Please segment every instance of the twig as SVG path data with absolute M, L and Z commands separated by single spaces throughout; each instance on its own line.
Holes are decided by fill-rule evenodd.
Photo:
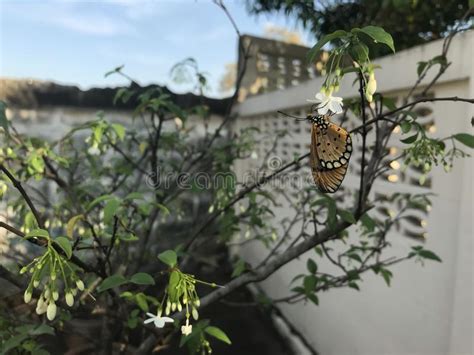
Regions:
M 0 169 L 10 180 L 16 189 L 18 190 L 29 207 L 34 216 L 36 221 L 41 229 L 45 229 L 44 225 L 43 220 L 33 203 L 29 196 L 24 189 L 20 181 L 17 180 L 13 175 L 4 165 L 0 163 Z
M 363 123 L 362 130 L 362 156 L 360 178 L 359 194 L 357 212 L 356 214 L 358 218 L 363 208 L 363 202 L 365 198 L 364 184 L 365 162 L 366 145 L 367 127 L 366 122 L 365 101 L 364 78 L 362 72 L 359 72 L 359 87 L 361 111 L 362 119 Z

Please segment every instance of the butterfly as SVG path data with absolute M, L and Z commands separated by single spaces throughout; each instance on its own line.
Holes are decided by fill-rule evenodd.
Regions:
M 321 192 L 330 193 L 336 192 L 339 188 L 346 174 L 350 157 L 352 153 L 352 141 L 349 133 L 341 127 L 329 121 L 330 115 L 314 115 L 308 114 L 306 119 L 312 123 L 311 130 L 310 161 L 314 182 Z

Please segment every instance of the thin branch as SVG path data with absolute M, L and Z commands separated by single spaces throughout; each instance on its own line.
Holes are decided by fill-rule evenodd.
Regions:
M 117 216 L 114 216 L 114 222 L 112 236 L 109 248 L 108 247 L 107 252 L 105 258 L 105 263 L 109 264 L 110 272 L 112 272 L 112 266 L 110 262 L 110 258 L 111 252 L 115 244 L 116 238 L 117 238 L 118 222 L 119 220 Z
M 17 180 L 13 175 L 4 165 L 0 163 L 0 169 L 10 180 L 16 189 L 18 190 L 29 207 L 34 216 L 36 221 L 41 229 L 45 229 L 44 225 L 43 220 L 33 203 L 29 196 L 24 189 L 20 181 Z
M 370 124 L 380 119 L 385 117 L 390 116 L 403 110 L 419 103 L 428 102 L 445 101 L 460 102 L 464 102 L 472 104 L 474 104 L 474 99 L 462 98 L 457 96 L 454 96 L 450 97 L 444 97 L 436 98 L 424 97 L 411 102 L 407 104 L 401 106 L 393 110 L 384 113 L 380 115 L 375 119 L 368 122 L 366 123 Z
M 362 211 L 363 207 L 363 202 L 365 198 L 364 183 L 365 164 L 366 142 L 367 132 L 365 104 L 365 89 L 363 73 L 359 71 L 359 87 L 361 111 L 362 119 L 363 123 L 362 130 L 362 155 L 361 166 L 360 179 L 359 194 L 357 212 L 357 217 L 360 216 L 360 212 Z

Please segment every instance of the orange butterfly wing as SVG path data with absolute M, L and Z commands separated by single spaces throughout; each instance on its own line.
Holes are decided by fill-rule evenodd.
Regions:
M 329 123 L 326 130 L 322 129 L 316 124 L 312 124 L 311 135 L 311 139 L 310 162 L 314 181 L 320 191 L 332 193 L 337 191 L 341 184 L 347 171 L 348 164 L 352 151 L 352 142 L 349 133 L 342 128 L 332 123 Z

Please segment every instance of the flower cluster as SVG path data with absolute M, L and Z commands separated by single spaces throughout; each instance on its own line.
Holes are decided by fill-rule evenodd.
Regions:
M 169 250 L 160 254 L 158 257 L 161 261 L 170 267 L 169 272 L 169 281 L 160 305 L 158 307 L 156 316 L 150 312 L 146 314 L 150 317 L 143 322 L 146 324 L 153 322 L 156 327 L 161 328 L 167 323 L 173 322 L 173 318 L 167 317 L 174 311 L 180 312 L 185 311 L 185 324 L 181 326 L 181 333 L 186 336 L 190 335 L 193 331 L 193 327 L 190 321 L 191 316 L 196 322 L 199 318 L 199 314 L 198 309 L 200 305 L 200 300 L 196 290 L 196 284 L 199 283 L 214 287 L 222 287 L 213 283 L 209 283 L 196 279 L 193 275 L 184 273 L 177 267 L 177 256 L 174 251 Z M 161 316 L 164 312 L 165 316 Z
M 46 313 L 47 318 L 51 321 L 56 317 L 57 311 L 57 307 L 56 303 L 59 299 L 61 289 L 63 289 L 65 302 L 71 308 L 74 304 L 74 299 L 78 291 L 84 291 L 84 283 L 78 278 L 73 265 L 66 260 L 63 256 L 58 253 L 52 245 L 51 241 L 48 237 L 48 243 L 46 251 L 43 255 L 36 258 L 30 263 L 20 270 L 20 274 L 31 273 L 31 278 L 24 295 L 24 300 L 26 304 L 32 300 L 33 290 L 43 285 L 43 289 L 37 301 L 36 312 L 39 315 Z M 61 285 L 59 280 L 63 280 Z

